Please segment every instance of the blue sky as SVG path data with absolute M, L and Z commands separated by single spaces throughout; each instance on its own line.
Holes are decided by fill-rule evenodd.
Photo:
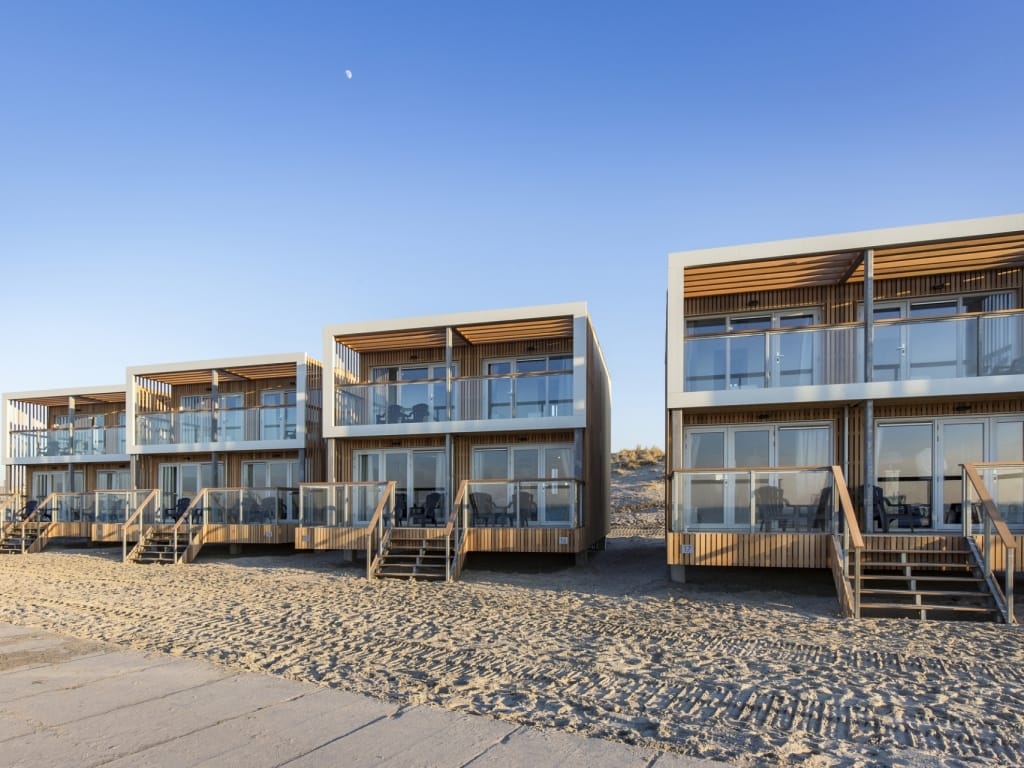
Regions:
M 613 448 L 663 443 L 666 255 L 670 251 L 1024 211 L 1024 58 L 1019 54 L 1024 2 L 974 2 L 520 2 L 27 2 L 0 0 L 0 283 L 2 287 L 0 392 L 120 383 L 128 365 L 294 351 L 322 356 L 321 330 L 326 324 L 583 300 L 588 303 L 613 379 Z

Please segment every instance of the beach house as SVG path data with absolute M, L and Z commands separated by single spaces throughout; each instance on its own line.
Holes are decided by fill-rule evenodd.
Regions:
M 456 578 L 466 556 L 473 552 L 562 553 L 584 558 L 588 550 L 601 546 L 608 531 L 608 497 L 610 442 L 610 386 L 606 364 L 584 303 L 571 303 L 372 322 L 332 325 L 325 328 L 324 436 L 327 440 L 327 484 L 302 488 L 302 522 L 295 545 L 300 548 L 366 551 L 369 575 L 413 575 L 423 578 Z
M 152 490 L 152 499 L 135 510 L 135 516 L 126 522 L 126 538 L 138 542 L 133 555 L 138 559 L 168 557 L 191 559 L 204 544 L 292 544 L 298 519 L 298 484 L 323 479 L 324 459 L 321 429 L 322 363 L 302 353 L 292 353 L 136 366 L 127 369 L 127 445 L 134 488 Z
M 9 393 L 3 396 L 4 451 L 3 460 L 6 470 L 6 486 L 10 491 L 2 504 L 3 524 L 0 546 L 19 551 L 39 551 L 53 538 L 91 538 L 96 524 L 115 520 L 123 511 L 126 501 L 125 492 L 131 488 L 130 463 L 126 441 L 126 390 L 123 384 L 114 385 Z
M 777 568 L 832 568 L 845 611 L 922 616 L 986 614 L 1012 619 L 1012 572 L 1019 569 L 1024 525 L 1024 214 L 672 253 L 668 258 L 666 381 L 667 436 L 667 561 L 675 578 L 684 580 L 687 566 L 745 566 Z

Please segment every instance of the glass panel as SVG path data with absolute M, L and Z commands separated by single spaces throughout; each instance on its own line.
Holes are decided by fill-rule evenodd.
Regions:
M 942 506 L 941 519 L 946 524 L 960 524 L 962 519 L 962 483 L 961 464 L 984 460 L 984 423 L 951 422 L 941 425 L 943 470 L 942 475 Z
M 542 496 L 543 502 L 539 511 L 541 521 L 551 524 L 569 525 L 573 517 L 572 512 L 574 484 L 564 482 L 549 482 L 544 484 Z M 571 448 L 557 447 L 545 448 L 543 454 L 544 462 L 543 477 L 555 479 L 569 479 L 573 477 L 573 457 Z
M 976 336 L 976 330 L 965 328 L 966 323 L 974 324 L 974 320 L 919 323 L 909 323 L 906 330 L 909 365 L 907 377 L 912 379 L 956 378 L 959 374 L 965 333 Z
M 437 524 L 441 524 L 447 521 L 446 503 L 444 498 L 446 466 L 444 451 L 414 451 L 412 455 L 413 473 L 413 488 L 411 492 L 411 503 L 425 514 L 428 507 L 427 503 L 429 494 L 442 494 L 442 498 L 434 504 L 434 508 L 429 511 L 432 519 L 423 521 Z
M 932 462 L 933 428 L 931 423 L 916 424 L 884 424 L 877 428 L 877 484 L 881 486 L 884 495 L 894 504 L 922 506 L 932 510 Z M 879 510 L 875 510 L 876 516 L 875 525 L 877 530 L 881 522 L 878 516 Z
M 1019 468 L 1001 468 L 995 471 L 995 477 L 990 484 L 994 498 L 1007 524 L 1015 526 L 1024 525 L 1024 472 Z M 998 421 L 995 426 L 995 461 L 1019 462 L 1024 461 L 1024 421 Z M 1018 550 L 1018 558 L 1024 556 Z
M 548 409 L 551 416 L 571 416 L 573 409 L 573 376 L 572 372 L 573 360 L 570 355 L 550 357 L 548 361 L 548 370 L 554 372 L 547 376 L 548 390 Z M 561 371 L 565 373 L 557 373 Z
M 753 335 L 733 338 L 729 339 L 729 388 L 763 388 L 765 384 L 765 351 L 766 335 Z M 732 321 L 732 332 L 738 332 L 771 328 L 771 317 L 750 317 L 748 318 L 737 318 Z
M 726 339 L 722 337 L 688 340 L 684 346 L 685 391 L 707 391 L 724 390 L 726 386 Z
M 874 326 L 873 367 L 873 380 L 878 381 L 897 381 L 904 377 L 902 372 L 903 360 L 905 350 L 902 325 L 894 324 L 878 325 Z M 897 307 L 876 307 L 874 311 L 874 322 L 900 318 L 902 313 L 901 308 Z
M 488 406 L 487 419 L 512 418 L 512 380 L 510 376 L 512 369 L 512 362 L 504 361 L 489 363 L 487 367 L 489 376 L 502 378 L 489 378 L 487 386 L 487 402 Z
M 505 479 L 508 474 L 508 448 L 476 448 L 473 454 L 474 458 L 473 479 Z
M 740 467 L 766 467 L 770 465 L 770 433 L 769 429 L 757 430 L 743 430 L 733 432 L 734 461 L 731 466 Z M 749 525 L 751 521 L 750 497 L 751 493 L 749 476 L 738 472 L 735 481 L 733 521 L 739 526 Z M 762 477 L 758 484 L 766 484 L 768 480 Z
M 816 334 L 812 332 L 797 332 L 773 334 L 776 386 L 788 386 L 809 385 L 814 383 L 814 367 Z M 811 314 L 799 314 L 780 317 L 779 322 L 780 328 L 797 328 L 812 325 L 816 318 Z
M 832 462 L 832 432 L 829 426 L 817 427 L 787 427 L 778 429 L 776 467 L 815 467 L 830 466 Z M 786 476 L 780 484 L 787 500 L 793 504 L 816 505 L 819 501 L 822 489 L 822 477 L 815 473 L 795 473 Z

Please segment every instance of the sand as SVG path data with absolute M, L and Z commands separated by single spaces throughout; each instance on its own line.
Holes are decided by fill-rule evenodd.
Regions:
M 618 523 L 607 549 L 582 568 L 544 561 L 529 567 L 504 560 L 475 561 L 457 584 L 365 580 L 365 570 L 330 552 L 232 557 L 205 550 L 197 563 L 182 567 L 123 565 L 119 548 L 53 549 L 37 555 L 0 557 L 0 620 L 77 638 L 202 659 L 226 666 L 328 685 L 400 703 L 432 703 L 448 709 L 752 766 L 1024 765 L 1024 633 L 1020 628 L 986 623 L 842 619 L 827 573 L 691 570 L 692 582 L 681 586 L 668 581 L 661 538 L 648 533 L 657 524 L 641 514 Z

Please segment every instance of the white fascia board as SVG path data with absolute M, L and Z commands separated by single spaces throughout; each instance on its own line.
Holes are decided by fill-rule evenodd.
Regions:
M 575 318 L 588 316 L 585 302 L 571 302 L 567 303 L 436 315 L 329 325 L 325 327 L 325 350 L 328 338 L 333 346 L 333 339 L 338 336 L 374 333 L 394 332 L 463 325 L 508 322 L 569 315 Z
M 308 358 L 308 354 L 300 352 L 296 353 L 285 353 L 249 356 L 188 361 L 180 361 L 157 364 L 151 364 L 131 366 L 127 369 L 129 380 L 136 376 L 141 375 L 166 373 L 234 367 L 258 366 L 270 364 L 293 363 L 300 365 L 304 364 Z
M 669 257 L 666 332 L 666 391 L 669 393 L 682 391 L 685 379 L 684 362 L 685 323 L 684 312 L 683 293 L 684 273 L 682 261 Z
M 669 254 L 670 269 L 675 261 L 681 267 L 747 261 L 827 253 L 838 253 L 926 242 L 985 236 L 1024 231 L 1024 213 L 1003 216 L 969 219 L 911 226 L 859 231 L 847 233 L 675 252 Z
M 666 398 L 668 410 L 684 408 L 742 406 L 767 406 L 782 405 L 812 407 L 825 403 L 899 399 L 1001 394 L 1016 394 L 1024 389 L 1024 374 L 953 379 L 896 381 L 828 385 L 688 392 L 671 391 Z
M 98 386 L 63 388 L 4 393 L 3 397 L 6 401 L 31 400 L 37 398 L 66 397 L 86 397 L 94 395 L 126 392 L 127 386 L 123 383 Z

